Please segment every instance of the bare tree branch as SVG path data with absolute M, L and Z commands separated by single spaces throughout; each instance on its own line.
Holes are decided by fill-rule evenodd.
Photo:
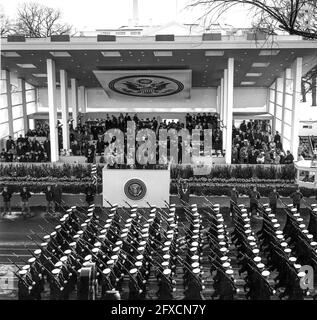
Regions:
M 72 30 L 72 26 L 61 22 L 61 11 L 56 9 L 44 6 L 37 3 L 23 3 L 18 10 L 18 15 L 16 27 L 16 32 L 22 34 L 26 35 L 28 37 L 48 37 L 54 35 L 69 34 Z
M 208 22 L 214 22 L 234 5 L 246 6 L 253 15 L 253 26 L 273 31 L 281 30 L 289 33 L 290 34 L 303 36 L 304 38 L 311 39 L 317 39 L 317 0 L 231 0 L 192 0 L 188 7 L 195 7 L 200 6 L 204 8 L 205 12 L 202 16 L 202 21 L 206 22 L 208 21 L 208 17 L 213 19 Z

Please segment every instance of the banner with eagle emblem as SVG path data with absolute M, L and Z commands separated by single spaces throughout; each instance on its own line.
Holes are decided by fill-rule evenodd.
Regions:
M 120 99 L 131 99 L 131 97 L 142 99 L 146 98 L 155 99 L 185 99 L 190 98 L 191 80 L 192 70 L 126 70 L 113 70 L 109 71 L 103 70 L 98 70 L 93 72 L 107 94 L 109 98 Z

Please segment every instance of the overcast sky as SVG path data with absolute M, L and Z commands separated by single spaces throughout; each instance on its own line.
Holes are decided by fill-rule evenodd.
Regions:
M 17 7 L 24 2 L 39 2 L 47 6 L 61 9 L 63 16 L 63 20 L 74 26 L 75 29 L 80 30 L 86 29 L 91 30 L 102 28 L 113 28 L 128 24 L 128 20 L 132 18 L 132 6 L 133 0 L 41 0 L 1 0 L 2 8 L 5 14 L 11 17 L 16 16 Z M 202 10 L 193 10 L 185 8 L 190 0 L 139 0 L 139 22 L 146 24 L 152 19 L 152 24 L 163 24 L 171 21 L 176 20 L 182 23 L 193 23 L 202 14 Z M 239 27 L 248 26 L 247 14 L 245 10 L 241 9 L 236 9 L 221 20 L 224 22 Z

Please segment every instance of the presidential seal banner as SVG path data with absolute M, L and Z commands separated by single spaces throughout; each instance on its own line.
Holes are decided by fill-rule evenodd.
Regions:
M 192 81 L 192 71 L 187 69 L 181 70 L 110 70 L 97 70 L 93 72 L 110 99 L 126 99 L 137 98 L 142 99 L 146 98 L 153 99 L 186 99 L 190 98 L 190 93 Z
M 170 168 L 164 169 L 153 170 L 143 169 L 144 170 L 136 169 L 111 169 L 103 168 L 103 206 L 108 207 L 112 204 L 116 203 L 120 206 L 127 206 L 126 202 L 132 205 L 137 205 L 140 207 L 148 207 L 148 203 L 155 205 L 158 207 L 165 207 L 165 202 L 163 201 L 169 202 Z

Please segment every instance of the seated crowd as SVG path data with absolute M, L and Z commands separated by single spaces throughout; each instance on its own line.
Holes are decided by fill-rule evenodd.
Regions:
M 74 129 L 71 124 L 70 131 L 71 150 L 73 155 L 78 156 L 82 155 L 86 156 L 88 164 L 93 161 L 95 155 L 102 155 L 105 149 L 110 144 L 104 142 L 103 136 L 106 131 L 110 129 L 117 128 L 126 133 L 127 131 L 127 121 L 134 121 L 136 125 L 136 130 L 145 129 L 145 128 L 150 129 L 156 132 L 158 138 L 159 129 L 174 129 L 178 131 L 186 128 L 191 133 L 193 129 L 201 129 L 199 130 L 209 129 L 213 129 L 213 148 L 220 151 L 222 147 L 222 132 L 220 128 L 220 124 L 217 114 L 206 113 L 193 115 L 187 114 L 185 123 L 178 121 L 176 122 L 173 120 L 169 122 L 155 118 L 140 119 L 136 113 L 132 118 L 127 112 L 124 116 L 122 112 L 118 117 L 106 115 L 106 119 L 89 120 L 83 123 L 79 122 L 78 126 Z
M 251 120 L 247 123 L 244 119 L 238 128 L 234 125 L 232 134 L 233 140 L 232 163 L 237 164 L 293 164 L 294 158 L 290 151 L 284 152 L 281 137 L 278 131 L 273 136 L 269 120 Z
M 117 116 L 107 114 L 105 119 L 99 119 L 83 121 L 79 120 L 77 127 L 74 129 L 71 121 L 70 125 L 70 154 L 74 156 L 85 156 L 88 163 L 92 163 L 96 155 L 102 156 L 106 147 L 111 148 L 115 139 L 109 143 L 104 143 L 104 135 L 107 130 L 117 128 L 126 134 L 128 121 L 134 121 L 136 125 L 136 130 L 147 128 L 153 130 L 159 137 L 159 129 L 174 129 L 177 131 L 187 128 L 190 134 L 193 129 L 200 129 L 203 136 L 203 129 L 213 129 L 213 134 L 212 143 L 217 155 L 222 154 L 222 132 L 217 114 L 205 113 L 201 114 L 199 113 L 192 115 L 188 113 L 185 115 L 186 122 L 161 120 L 155 117 L 142 119 L 136 114 L 133 117 L 126 113 L 125 115 L 121 114 Z M 233 131 L 232 135 L 233 139 L 232 163 L 237 164 L 286 164 L 293 163 L 294 157 L 289 151 L 284 152 L 281 137 L 277 131 L 273 136 L 269 120 L 251 120 L 247 122 L 244 120 L 239 127 L 233 126 Z M 45 162 L 50 161 L 50 155 L 49 126 L 45 124 L 37 124 L 35 130 L 28 130 L 24 138 L 21 134 L 15 141 L 11 137 L 6 141 L 6 145 L 0 155 L 0 162 Z M 58 126 L 58 136 L 59 150 L 63 150 L 62 139 L 62 127 Z M 182 150 L 181 138 L 179 138 L 178 149 L 179 157 L 179 163 L 181 163 L 181 148 Z M 114 148 L 113 152 L 115 156 L 119 151 Z M 123 157 L 126 157 L 127 151 L 125 148 Z M 168 139 L 168 150 L 169 148 L 169 137 Z
M 15 141 L 10 135 L 5 145 L 0 154 L 0 162 L 46 162 L 50 161 L 50 142 L 48 138 L 49 128 L 46 124 L 42 126 L 38 124 L 34 130 L 28 130 L 24 137 L 21 134 Z

